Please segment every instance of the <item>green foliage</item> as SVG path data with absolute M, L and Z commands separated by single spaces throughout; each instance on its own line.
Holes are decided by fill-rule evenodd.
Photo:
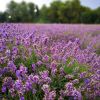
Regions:
M 40 10 L 40 15 L 39 22 L 41 22 L 48 23 L 46 22 L 53 23 L 100 23 L 100 8 L 98 8 L 94 10 L 91 9 L 87 7 L 81 5 L 80 0 L 67 0 L 64 2 L 59 1 L 61 0 L 57 1 L 58 0 L 54 1 L 50 4 L 50 7 L 46 7 L 44 4 L 43 6 Z
M 14 22 L 35 22 L 37 19 L 39 15 L 39 11 L 38 6 L 33 3 L 27 3 L 23 1 L 24 2 L 18 3 L 17 3 L 13 1 L 12 1 L 8 4 L 7 9 L 6 13 L 7 11 L 6 18 L 4 16 L 6 15 L 2 15 L 4 18 L 1 17 L 1 21 Z M 11 18 L 8 17 L 11 16 Z
M 31 63 L 36 63 L 37 62 L 37 58 L 34 52 L 32 52 L 31 56 L 27 58 L 26 59 L 24 63 L 24 65 L 29 67 L 33 64 Z
M 98 48 L 97 50 L 96 48 L 96 52 L 99 56 L 100 54 L 100 48 Z
M 71 74 L 77 69 L 79 73 L 86 71 L 87 71 L 89 66 L 87 65 L 85 65 L 78 63 L 78 61 L 73 58 L 68 58 L 66 62 L 67 63 L 63 65 L 65 66 L 62 67 L 64 67 L 64 71 L 68 74 Z
M 68 58 L 65 65 L 63 67 L 64 67 L 64 71 L 68 74 L 72 73 L 75 67 L 77 67 L 78 66 L 78 62 L 77 61 L 75 61 L 72 63 L 72 58 Z M 72 64 L 71 63 L 72 63 Z
M 46 66 L 45 65 L 41 65 L 43 66 L 38 67 L 37 71 L 40 72 L 46 70 Z
M 44 23 L 100 23 L 100 7 L 97 7 L 99 8 L 93 10 L 87 7 L 81 5 L 80 0 L 65 0 L 65 2 L 60 0 L 56 0 L 52 2 L 48 8 L 46 5 L 43 5 L 41 9 L 37 8 L 39 7 L 33 3 L 28 3 L 24 2 L 24 1 L 20 3 L 16 3 L 15 1 L 12 1 L 8 4 L 7 9 L 5 12 L 0 12 L 0 22 L 33 22 L 37 23 L 35 22 Z
M 34 52 L 34 50 L 31 55 L 32 56 L 29 56 L 25 59 L 21 58 L 23 57 L 17 57 L 19 58 L 15 59 L 15 62 L 14 62 L 17 67 L 18 67 L 22 64 L 29 68 L 29 70 L 32 64 L 37 62 L 37 58 Z M 19 48 L 22 49 L 20 48 L 24 48 L 20 46 Z
M 60 90 L 63 89 L 64 89 L 64 87 L 67 81 L 65 77 L 60 77 L 58 74 L 54 77 L 52 77 L 52 81 L 50 85 L 51 88 L 56 90 L 56 98 L 55 100 L 59 100 L 57 98 L 58 98 L 60 94 Z

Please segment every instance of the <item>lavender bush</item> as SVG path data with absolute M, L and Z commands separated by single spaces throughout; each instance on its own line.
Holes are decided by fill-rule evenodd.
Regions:
M 60 25 L 54 24 L 51 25 L 49 24 L 0 24 L 0 98 L 3 100 L 99 100 L 100 92 L 100 55 L 99 57 L 100 51 L 100 25 L 78 25 L 58 24 Z

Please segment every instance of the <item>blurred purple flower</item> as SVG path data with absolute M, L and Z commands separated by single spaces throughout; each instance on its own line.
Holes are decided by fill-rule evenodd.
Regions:
M 43 92 L 47 94 L 48 92 L 49 94 L 50 88 L 48 84 L 44 84 L 42 87 L 42 90 L 45 91 Z
M 80 92 L 75 89 L 74 89 L 72 93 L 72 95 L 74 98 L 74 100 L 82 100 L 82 96 Z
M 41 66 L 43 64 L 42 61 L 39 60 L 37 63 L 38 66 Z
M 7 66 L 9 67 L 12 72 L 15 72 L 17 68 L 16 67 L 16 66 L 13 61 L 9 61 Z
M 34 64 L 32 64 L 32 70 L 34 71 L 36 67 L 36 65 Z
M 6 92 L 6 87 L 4 85 L 2 88 L 2 92 Z
M 25 100 L 24 96 L 22 96 L 21 95 L 20 100 Z
M 89 78 L 85 78 L 87 79 L 84 79 L 84 83 L 87 84 L 91 81 Z

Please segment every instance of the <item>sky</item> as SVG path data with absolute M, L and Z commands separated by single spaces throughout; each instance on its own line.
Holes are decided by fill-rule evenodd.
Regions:
M 82 5 L 87 6 L 93 9 L 94 9 L 100 6 L 100 0 L 80 0 Z M 19 3 L 23 1 L 28 2 L 32 2 L 38 5 L 39 7 L 40 9 L 44 3 L 45 4 L 48 6 L 49 6 L 49 4 L 53 1 L 55 0 L 12 0 L 14 1 Z M 11 0 L 0 0 L 0 11 L 5 11 L 6 10 L 6 6 Z

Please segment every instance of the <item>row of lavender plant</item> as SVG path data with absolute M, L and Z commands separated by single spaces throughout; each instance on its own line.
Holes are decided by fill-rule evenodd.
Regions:
M 71 100 L 95 100 L 99 98 L 100 94 L 100 58 L 99 54 L 100 42 L 99 38 L 100 36 L 99 31 L 100 33 L 100 25 L 83 25 L 53 24 L 52 25 L 48 24 L 0 24 L 0 95 L 2 99 L 15 100 Z

